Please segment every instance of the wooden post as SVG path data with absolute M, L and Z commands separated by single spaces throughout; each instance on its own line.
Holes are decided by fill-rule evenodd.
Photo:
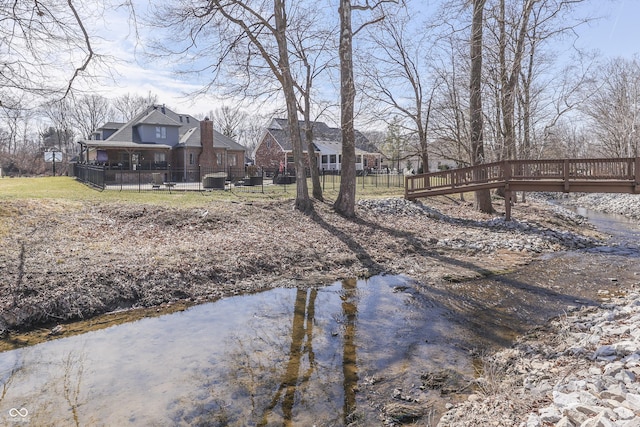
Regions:
M 563 169 L 564 189 L 564 193 L 568 193 L 570 188 L 569 185 L 569 161 L 568 159 L 564 159 L 563 164 Z
M 404 185 L 405 183 L 404 190 L 404 198 L 408 200 L 409 198 L 408 199 L 409 188 L 408 190 L 409 182 L 409 177 L 407 176 L 405 176 L 405 180 Z
M 640 157 L 636 157 L 635 159 L 634 166 L 634 176 L 635 180 L 634 185 L 634 193 L 636 193 L 640 192 Z
M 505 160 L 502 164 L 503 172 L 503 176 L 505 183 L 505 185 L 508 189 L 512 175 L 511 165 L 509 161 Z
M 509 191 L 508 186 L 507 184 L 505 191 L 505 220 L 510 222 L 511 218 L 511 200 L 512 194 L 510 189 Z

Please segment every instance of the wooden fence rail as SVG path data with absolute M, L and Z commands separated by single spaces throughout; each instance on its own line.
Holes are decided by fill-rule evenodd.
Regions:
M 482 164 L 474 166 L 406 177 L 405 188 L 405 198 L 411 200 L 418 198 L 488 189 L 503 188 L 505 192 L 505 205 L 506 219 L 510 220 L 510 196 L 513 191 L 584 192 L 640 193 L 640 157 L 632 158 L 524 160 L 514 160 Z

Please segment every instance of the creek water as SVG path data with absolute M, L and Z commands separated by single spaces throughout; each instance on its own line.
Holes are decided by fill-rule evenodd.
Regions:
M 0 425 L 176 426 L 181 425 L 380 425 L 383 412 L 410 421 L 410 413 L 396 410 L 398 406 L 423 408 L 422 425 L 435 424 L 446 403 L 463 398 L 478 369 L 478 355 L 512 343 L 516 336 L 575 306 L 596 304 L 603 295 L 620 291 L 629 281 L 637 281 L 640 234 L 637 224 L 620 217 L 580 211 L 613 238 L 603 247 L 546 256 L 517 272 L 485 279 L 458 283 L 419 283 L 403 276 L 379 276 L 364 280 L 347 280 L 315 289 L 277 289 L 196 306 L 181 312 L 141 320 L 29 347 L 0 353 Z

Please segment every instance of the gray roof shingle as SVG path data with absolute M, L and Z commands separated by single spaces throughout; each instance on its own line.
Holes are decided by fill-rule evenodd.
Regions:
M 286 152 L 292 150 L 292 146 L 290 136 L 287 119 L 278 118 L 274 118 L 267 127 L 267 131 L 271 134 Z M 312 122 L 313 132 L 313 137 L 314 141 L 330 141 L 342 144 L 342 132 L 340 128 L 335 128 L 329 127 L 325 122 Z M 355 142 L 356 148 L 364 152 L 375 153 L 377 150 L 362 133 L 357 130 L 355 132 L 356 141 Z M 304 132 L 304 121 L 299 121 L 301 136 L 306 151 L 305 137 Z

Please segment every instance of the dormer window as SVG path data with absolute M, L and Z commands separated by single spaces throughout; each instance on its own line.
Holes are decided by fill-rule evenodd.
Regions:
M 166 127 L 162 126 L 156 126 L 156 139 L 166 139 Z
M 190 121 L 189 116 L 186 116 L 186 122 L 189 123 L 190 123 Z

